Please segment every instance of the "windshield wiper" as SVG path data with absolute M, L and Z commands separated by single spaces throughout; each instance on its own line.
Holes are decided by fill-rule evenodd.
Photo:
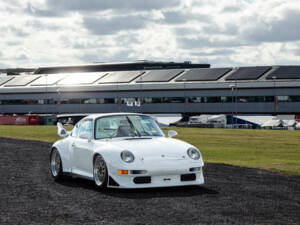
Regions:
M 132 122 L 127 115 L 126 117 L 132 129 L 136 132 L 139 137 L 141 137 L 141 134 L 139 132 L 134 126 Z
M 152 139 L 152 137 L 130 137 L 128 138 L 124 139 L 126 140 L 145 140 Z

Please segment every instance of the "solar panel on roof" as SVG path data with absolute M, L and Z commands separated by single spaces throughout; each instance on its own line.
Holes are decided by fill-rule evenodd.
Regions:
M 176 78 L 176 82 L 185 81 L 214 81 L 219 79 L 231 70 L 230 68 L 203 68 L 199 69 L 192 69 L 188 71 L 182 75 L 177 79 Z
M 29 85 L 33 86 L 49 86 L 53 85 L 66 76 L 66 74 L 52 74 L 50 75 L 45 75 L 34 81 Z
M 25 75 L 21 76 L 15 76 L 15 78 L 11 80 L 4 85 L 6 87 L 10 87 L 25 86 L 32 82 L 40 77 L 41 76 L 33 75 Z
M 147 82 L 167 82 L 171 80 L 175 77 L 185 71 L 182 69 L 172 69 L 170 70 L 156 70 L 150 71 L 142 75 L 136 82 L 140 83 Z
M 227 77 L 226 78 L 225 80 L 256 80 L 264 74 L 268 72 L 273 67 L 241 67 Z
M 3 76 L 1 77 L 0 78 L 0 86 L 6 83 L 14 78 L 15 77 L 9 76 Z
M 267 76 L 266 79 L 273 79 L 273 77 L 277 77 L 274 79 L 300 79 L 300 66 L 282 66 Z
M 144 73 L 145 72 L 137 71 L 122 71 L 118 72 L 114 72 L 110 73 L 104 77 L 99 80 L 100 82 L 98 83 L 128 83 L 135 79 Z
M 98 72 L 100 73 L 83 73 L 71 74 L 69 75 L 65 78 L 61 80 L 56 84 L 60 85 L 69 85 L 86 84 L 92 84 L 98 80 L 106 75 L 108 73 L 102 72 Z

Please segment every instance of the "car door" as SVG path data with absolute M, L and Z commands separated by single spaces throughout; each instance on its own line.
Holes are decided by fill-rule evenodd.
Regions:
M 92 174 L 93 165 L 92 163 L 94 143 L 93 138 L 93 120 L 91 119 L 87 119 L 82 121 L 79 127 L 78 134 L 78 136 L 72 145 L 73 150 L 73 154 L 74 170 L 79 174 L 85 176 L 90 177 L 94 176 Z
M 77 173 L 75 165 L 74 156 L 74 149 L 75 143 L 78 139 L 78 135 L 79 129 L 81 122 L 80 120 L 74 127 L 71 132 L 70 136 L 68 137 L 69 141 L 68 144 L 69 158 L 71 170 L 72 173 Z

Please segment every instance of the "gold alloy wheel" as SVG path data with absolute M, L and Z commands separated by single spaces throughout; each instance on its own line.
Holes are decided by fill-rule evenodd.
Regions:
M 106 175 L 107 172 L 105 163 L 104 159 L 100 156 L 96 156 L 95 160 L 94 161 L 94 166 L 93 173 L 95 182 L 97 186 L 102 186 L 104 181 L 105 181 Z

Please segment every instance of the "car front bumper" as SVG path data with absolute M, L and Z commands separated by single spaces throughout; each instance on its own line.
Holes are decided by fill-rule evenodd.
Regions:
M 175 166 L 164 166 L 166 167 L 159 166 L 145 167 L 137 169 L 133 168 L 128 169 L 128 174 L 119 174 L 117 169 L 121 169 L 113 166 L 108 165 L 109 177 L 108 187 L 117 188 L 141 188 L 164 187 L 178 186 L 199 185 L 204 184 L 203 167 L 203 163 L 197 163 L 189 164 L 186 163 L 182 164 L 178 164 Z M 143 174 L 133 174 L 134 171 L 143 171 Z M 197 169 L 195 171 L 191 171 L 192 167 Z M 127 170 L 127 168 L 122 168 L 123 170 Z

